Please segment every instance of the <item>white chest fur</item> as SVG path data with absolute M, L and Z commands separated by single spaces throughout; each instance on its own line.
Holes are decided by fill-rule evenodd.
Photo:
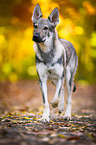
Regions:
M 52 59 L 52 62 L 46 65 L 43 63 L 43 60 L 38 50 L 37 44 L 35 42 L 34 47 L 34 49 L 36 53 L 36 54 L 38 57 L 42 62 L 36 64 L 36 68 L 39 74 L 39 77 L 44 78 L 54 79 L 58 79 L 61 78 L 64 70 L 64 68 L 63 64 L 56 63 L 60 57 L 61 57 L 64 52 L 64 47 L 61 42 L 57 39 L 57 41 L 55 41 L 55 47 L 56 45 L 55 49 L 54 56 Z M 53 64 L 55 65 L 52 65 Z
M 63 73 L 64 69 L 63 65 L 58 64 L 58 63 L 53 66 L 48 67 L 44 64 L 42 63 L 38 63 L 37 65 L 36 63 L 36 68 L 39 74 L 39 77 L 42 79 L 46 78 L 47 80 L 47 78 L 52 79 L 52 80 L 61 78 Z

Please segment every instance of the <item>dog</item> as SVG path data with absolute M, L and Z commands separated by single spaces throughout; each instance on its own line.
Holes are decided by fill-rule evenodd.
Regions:
M 48 121 L 49 123 L 50 119 L 50 110 L 47 95 L 47 80 L 50 79 L 55 86 L 56 84 L 56 91 L 53 99 L 51 103 L 54 108 L 58 106 L 59 110 L 59 114 L 60 113 L 63 111 L 64 107 L 64 83 L 66 79 L 67 97 L 68 95 L 67 102 L 67 106 L 65 114 L 63 117 L 66 119 L 71 119 L 71 97 L 72 91 L 75 91 L 74 78 L 77 68 L 78 63 L 78 59 L 74 46 L 68 41 L 64 39 L 59 39 L 58 36 L 56 29 L 56 26 L 59 22 L 59 12 L 57 7 L 54 9 L 53 10 L 49 16 L 48 19 L 44 18 L 42 18 L 42 13 L 39 4 L 37 4 L 34 9 L 33 13 L 32 18 L 34 29 L 33 35 L 34 47 L 33 45 L 36 55 L 36 67 L 37 73 L 39 77 L 39 81 L 41 89 L 43 101 L 43 115 L 41 119 L 41 120 L 45 122 Z

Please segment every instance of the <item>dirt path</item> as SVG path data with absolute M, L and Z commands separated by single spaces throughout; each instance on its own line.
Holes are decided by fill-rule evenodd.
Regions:
M 49 144 L 56 145 L 89 145 L 95 145 L 96 143 L 96 86 L 78 86 L 77 84 L 77 89 L 76 93 L 73 93 L 72 108 L 72 119 L 69 121 L 63 119 L 64 111 L 60 116 L 58 113 L 58 107 L 57 109 L 53 109 L 50 104 L 51 112 L 51 121 L 46 123 L 39 122 L 38 120 L 41 116 L 42 112 L 42 99 L 41 94 L 38 83 L 37 81 L 20 81 L 16 83 L 12 83 L 6 82 L 0 83 L 0 145 L 51 145 Z M 49 102 L 51 102 L 55 90 L 54 86 L 50 84 L 50 81 L 48 84 L 48 90 Z M 66 92 L 65 91 L 65 96 L 66 96 Z M 66 97 L 65 98 L 66 101 Z

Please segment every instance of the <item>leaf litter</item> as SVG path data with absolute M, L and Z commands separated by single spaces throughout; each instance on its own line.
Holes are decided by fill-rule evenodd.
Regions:
M 31 142 L 35 142 L 36 145 L 38 144 L 42 144 L 46 143 L 51 144 L 61 145 L 65 144 L 65 145 L 75 143 L 79 145 L 80 144 L 88 144 L 86 145 L 93 143 L 92 145 L 94 145 L 96 142 L 96 125 L 95 127 L 96 121 L 96 116 L 89 116 L 81 118 L 73 115 L 71 120 L 68 121 L 63 119 L 62 117 L 57 114 L 56 114 L 53 116 L 51 116 L 51 121 L 49 122 L 41 122 L 37 120 L 42 116 L 34 114 L 30 112 L 10 112 L 4 115 L 4 114 L 0 116 L 0 145 L 3 143 L 5 145 L 7 145 L 13 143 L 13 144 L 18 143 L 22 145 L 23 143 L 30 145 L 33 143 Z M 7 137 L 8 141 L 6 139 Z M 28 116 L 25 115 L 27 114 Z M 16 139 L 17 137 L 17 141 Z
M 73 113 L 72 115 L 72 119 L 70 120 L 64 120 L 61 115 L 60 115 L 56 112 L 51 112 L 50 122 L 41 122 L 37 119 L 41 118 L 42 110 L 43 108 L 38 105 L 38 98 L 34 98 L 39 95 L 37 94 L 36 94 L 33 99 L 32 96 L 31 96 L 32 92 L 28 94 L 24 92 L 26 90 L 27 92 L 27 88 L 23 89 L 22 85 L 26 84 L 24 88 L 28 85 L 25 83 L 21 83 L 21 86 L 19 83 L 19 88 L 18 88 L 18 84 L 15 84 L 18 89 L 20 90 L 21 89 L 20 93 L 24 95 L 24 93 L 28 95 L 25 96 L 30 96 L 27 101 L 25 98 L 24 102 L 27 102 L 27 106 L 23 104 L 18 104 L 20 105 L 16 106 L 20 101 L 18 100 L 19 98 L 20 97 L 16 96 L 17 98 L 13 99 L 15 100 L 17 99 L 17 103 L 16 101 L 11 102 L 13 97 L 10 90 L 8 101 L 8 105 L 5 101 L 5 105 L 6 104 L 0 114 L 0 145 L 51 145 L 82 145 L 96 145 L 96 111 L 94 105 L 94 104 L 91 105 L 93 106 L 86 106 L 88 103 L 84 106 L 86 107 L 82 110 L 82 102 L 79 102 L 81 105 L 75 103 L 73 98 L 73 104 L 75 104 L 73 108 L 74 115 Z M 87 88 L 84 88 L 84 90 L 80 89 L 82 91 L 78 91 L 75 98 L 76 100 L 76 96 L 80 101 L 82 100 L 84 101 L 81 97 L 81 96 L 85 96 L 88 100 L 88 98 L 92 97 L 92 90 L 91 93 L 90 92 L 91 96 L 90 97 L 89 93 L 82 94 L 82 93 Z M 81 110 L 80 110 L 76 112 L 76 106 L 77 104 L 79 109 L 79 106 Z M 1 92 L 1 101 L 2 103 L 3 96 L 2 89 Z M 36 104 L 35 100 L 37 101 L 37 105 L 35 109 L 33 108 Z M 35 92 L 38 93 L 36 84 L 35 83 L 36 88 Z M 13 106 L 11 110 L 10 108 L 12 106 L 12 102 L 14 106 Z M 32 84 L 28 82 L 29 86 Z M 50 92 L 52 91 L 50 86 L 49 90 L 51 90 Z M 29 101 L 31 97 L 32 99 L 32 101 Z M 89 109 L 89 108 L 91 108 L 91 114 Z M 95 102 L 95 100 L 94 99 L 93 103 Z M 32 103 L 33 102 L 33 106 L 31 105 Z M 94 96 L 95 97 L 91 99 L 93 99 L 96 97 Z M 8 94 L 9 93 L 5 94 L 8 95 Z M 87 89 L 88 90 L 89 86 Z M 9 103 L 10 105 L 8 106 Z

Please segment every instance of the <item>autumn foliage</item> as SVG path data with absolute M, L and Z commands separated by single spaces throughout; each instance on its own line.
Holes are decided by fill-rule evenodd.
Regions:
M 33 1 L 33 0 L 10 0 L 6 1 L 0 1 L 0 81 L 5 80 L 9 80 L 13 82 L 18 80 L 21 79 L 32 79 L 37 77 L 37 75 L 35 67 L 35 54 L 33 48 L 32 33 L 33 29 L 31 19 L 33 10 L 36 4 L 39 3 L 42 10 L 43 16 L 47 18 L 52 10 L 53 8 L 58 7 L 59 11 L 60 18 L 59 20 L 60 22 L 57 28 L 58 33 L 59 37 L 64 38 L 72 42 L 76 49 L 77 54 L 79 59 L 79 64 L 76 77 L 76 80 L 81 83 L 95 83 L 96 81 L 95 73 L 96 71 L 96 10 L 95 8 L 96 4 L 94 0 L 77 0 L 79 1 L 73 0 L 62 1 L 56 0 L 45 0 L 47 1 L 42 0 L 38 1 L 38 0 Z

